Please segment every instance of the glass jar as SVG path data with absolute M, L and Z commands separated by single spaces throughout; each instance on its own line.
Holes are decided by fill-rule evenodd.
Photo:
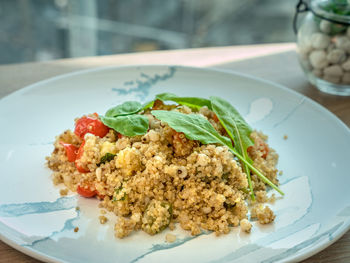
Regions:
M 350 6 L 347 0 L 312 0 L 310 6 L 304 1 L 300 0 L 298 4 L 294 20 L 294 29 L 297 34 L 297 49 L 299 61 L 309 81 L 323 92 L 337 95 L 350 96 Z M 302 12 L 307 12 L 300 24 L 297 29 L 297 24 L 298 14 Z

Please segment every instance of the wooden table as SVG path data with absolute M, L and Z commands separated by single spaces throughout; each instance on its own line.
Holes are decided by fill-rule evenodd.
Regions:
M 252 75 L 276 82 L 303 94 L 318 102 L 339 117 L 346 125 L 350 126 L 350 97 L 340 97 L 323 94 L 309 84 L 306 79 L 298 64 L 294 44 L 276 44 L 245 46 L 238 46 L 215 48 L 193 49 L 129 54 L 59 60 L 47 62 L 17 64 L 0 66 L 0 98 L 14 91 L 40 80 L 66 73 L 89 68 L 114 65 L 157 64 L 170 64 L 227 69 Z M 308 263 L 315 262 L 350 262 L 350 230 L 342 238 L 321 252 L 302 262 Z M 0 241 L 0 262 L 40 262 L 17 251 Z

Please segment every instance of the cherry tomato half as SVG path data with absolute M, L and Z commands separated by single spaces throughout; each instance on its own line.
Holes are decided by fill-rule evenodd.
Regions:
M 79 184 L 77 187 L 77 193 L 82 196 L 88 198 L 90 198 L 96 196 L 97 193 L 96 190 L 91 190 L 88 186 L 87 188 L 81 187 Z
M 78 151 L 78 148 L 75 146 L 74 145 L 62 142 L 59 142 L 64 148 L 69 162 L 74 162 L 76 159 Z
M 102 138 L 103 137 L 108 133 L 109 129 L 109 128 L 102 123 L 98 118 L 99 117 L 94 118 L 94 117 L 85 116 L 81 118 L 76 122 L 74 133 L 79 137 L 83 139 L 85 134 L 89 133 L 93 134 Z
M 80 173 L 86 173 L 89 171 L 79 165 L 77 161 L 80 159 L 83 153 L 84 150 L 85 140 L 80 146 L 76 156 L 75 163 L 75 165 L 77 169 Z

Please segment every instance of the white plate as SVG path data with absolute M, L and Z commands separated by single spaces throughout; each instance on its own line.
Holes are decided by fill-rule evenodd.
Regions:
M 1 184 L 0 199 L 0 235 L 2 240 L 24 253 L 45 261 L 84 262 L 267 262 L 300 260 L 310 256 L 330 245 L 350 228 L 350 197 L 348 190 L 350 183 L 350 129 L 327 110 L 304 96 L 273 83 L 234 73 L 197 68 L 158 66 L 141 66 L 97 69 L 70 74 L 43 81 L 14 93 L 0 100 L 0 117 L 2 125 L 0 143 Z M 126 100 L 146 101 L 158 93 L 167 91 L 180 95 L 207 97 L 217 95 L 227 99 L 236 107 L 254 128 L 264 131 L 270 137 L 269 143 L 280 155 L 279 167 L 284 172 L 280 179 L 282 189 L 286 194 L 284 198 L 277 201 L 272 207 L 277 216 L 274 224 L 263 226 L 255 224 L 251 234 L 240 233 L 239 228 L 234 228 L 229 234 L 218 237 L 211 233 L 204 233 L 194 238 L 178 227 L 175 232 L 177 239 L 174 244 L 165 243 L 165 235 L 168 231 L 152 237 L 142 232 L 135 233 L 121 241 L 113 236 L 113 216 L 108 213 L 109 221 L 105 226 L 98 223 L 98 200 L 85 199 L 73 194 L 67 197 L 60 197 L 58 187 L 53 186 L 50 177 L 51 171 L 45 167 L 45 157 L 51 153 L 54 137 L 66 129 L 73 128 L 73 119 L 87 113 L 103 113 L 112 106 Z M 76 234 L 73 230 L 76 226 L 80 228 Z M 75 210 L 76 205 L 80 207 L 80 211 Z M 286 133 L 288 140 L 282 139 Z

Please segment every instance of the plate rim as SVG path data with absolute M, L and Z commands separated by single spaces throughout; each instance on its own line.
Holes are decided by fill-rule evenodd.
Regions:
M 113 70 L 133 68 L 156 68 L 173 67 L 183 69 L 187 69 L 197 71 L 205 71 L 239 76 L 268 84 L 268 85 L 276 87 L 283 90 L 283 91 L 291 93 L 296 96 L 304 99 L 311 104 L 316 107 L 320 108 L 325 111 L 328 115 L 336 120 L 340 124 L 350 133 L 350 128 L 337 116 L 335 114 L 319 103 L 310 98 L 303 94 L 302 94 L 291 88 L 289 88 L 281 84 L 263 78 L 229 69 L 225 69 L 214 67 L 203 67 L 187 66 L 172 64 L 136 64 L 134 65 L 125 65 L 117 66 L 113 65 L 109 66 L 93 67 L 95 68 L 84 69 L 62 74 L 41 80 L 28 85 L 6 95 L 0 99 L 0 103 L 7 100 L 12 96 L 19 95 L 24 92 L 28 91 L 36 87 L 55 81 L 62 79 L 84 74 L 108 70 Z M 329 95 L 334 97 L 336 95 Z
M 146 68 L 166 68 L 173 67 L 181 69 L 188 69 L 188 70 L 222 74 L 241 77 L 272 86 L 282 90 L 306 101 L 316 108 L 322 110 L 323 113 L 327 114 L 329 118 L 333 119 L 338 125 L 350 134 L 350 129 L 339 117 L 322 105 L 303 94 L 276 82 L 233 70 L 214 67 L 199 67 L 168 64 L 136 64 L 134 65 L 124 65 L 116 66 L 116 65 L 96 67 L 87 69 L 78 70 L 71 72 L 62 74 L 38 81 L 23 87 L 6 95 L 0 99 L 0 104 L 5 101 L 11 99 L 11 97 L 20 95 L 31 90 L 46 84 L 75 76 L 101 72 L 111 70 Z M 286 257 L 281 261 L 301 261 L 314 255 L 323 250 L 341 238 L 344 234 L 350 230 L 350 217 L 338 229 L 332 240 L 325 239 L 321 242 L 311 247 L 306 247 L 306 251 L 302 252 L 298 252 L 294 255 Z M 42 261 L 44 260 L 50 262 L 67 262 L 54 256 L 50 256 L 34 249 L 19 245 L 12 239 L 4 235 L 0 228 L 0 240 L 17 250 L 29 256 Z M 1 225 L 6 228 L 6 225 L 0 222 Z

